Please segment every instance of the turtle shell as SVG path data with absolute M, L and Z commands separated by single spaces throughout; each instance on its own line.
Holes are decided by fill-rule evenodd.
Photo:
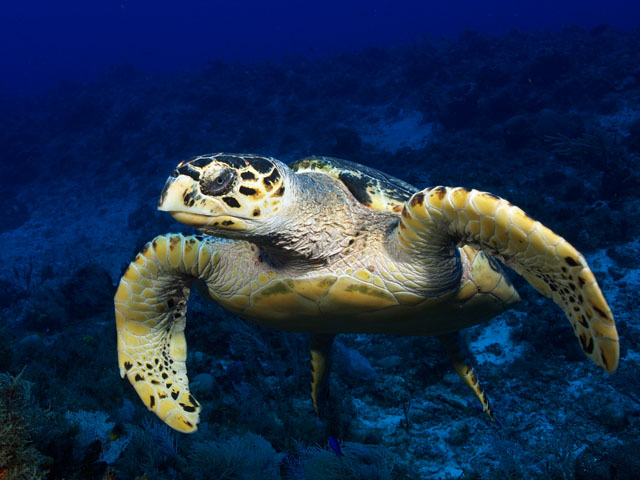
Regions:
M 311 172 L 327 174 L 341 181 L 359 202 L 366 206 L 374 209 L 399 213 L 408 199 L 420 189 L 404 181 L 377 170 L 357 163 L 331 157 L 311 156 L 295 161 L 289 165 L 292 170 L 298 173 Z

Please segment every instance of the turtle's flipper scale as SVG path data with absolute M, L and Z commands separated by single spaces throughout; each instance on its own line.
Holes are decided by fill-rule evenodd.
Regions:
M 492 421 L 496 420 L 490 407 L 488 399 L 479 382 L 474 368 L 470 360 L 466 346 L 459 332 L 450 333 L 438 336 L 448 353 L 455 370 L 463 381 L 473 392 L 480 401 L 484 410 Z
M 618 337 L 612 313 L 585 259 L 572 245 L 543 225 L 527 216 L 521 209 L 491 194 L 474 190 L 469 191 L 463 188 L 435 187 L 414 194 L 404 207 L 399 225 L 396 231 L 399 248 L 409 254 L 420 257 L 420 252 L 428 249 L 432 254 L 439 249 L 443 252 L 450 248 L 451 242 L 471 245 L 495 256 L 522 275 L 538 290 L 555 301 L 565 312 L 585 354 L 608 372 L 613 372 L 617 367 L 619 355 Z
M 197 430 L 200 406 L 189 391 L 186 367 L 186 343 L 184 334 L 186 307 L 191 285 L 209 265 L 213 253 L 209 244 L 192 237 L 174 234 L 157 237 L 144 247 L 127 269 L 121 280 L 115 296 L 115 308 L 119 364 L 121 377 L 127 376 L 145 405 L 172 428 L 187 433 Z
M 317 334 L 313 334 L 311 342 L 311 370 L 312 374 L 311 391 L 312 401 L 316 415 L 320 417 L 319 406 L 319 398 L 326 385 L 327 378 L 330 366 L 331 349 L 335 335 Z

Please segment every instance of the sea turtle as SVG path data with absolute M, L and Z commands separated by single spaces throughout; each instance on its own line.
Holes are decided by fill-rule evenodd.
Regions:
M 186 369 L 185 313 L 191 286 L 195 283 L 214 301 L 234 313 L 264 327 L 311 334 L 312 400 L 317 413 L 318 391 L 327 374 L 327 361 L 334 334 L 353 333 L 436 336 L 442 340 L 460 377 L 474 390 L 488 415 L 493 416 L 460 340 L 459 330 L 485 321 L 513 306 L 520 298 L 496 259 L 511 267 L 544 295 L 553 299 L 565 312 L 585 354 L 609 373 L 616 369 L 619 356 L 618 337 L 612 313 L 584 257 L 565 240 L 505 200 L 486 192 L 439 186 L 422 190 L 371 168 L 329 157 L 308 157 L 288 166 L 274 158 L 257 155 L 220 153 L 198 156 L 179 164 L 167 180 L 157 207 L 204 235 L 169 234 L 156 237 L 143 248 L 123 274 L 114 300 L 120 373 L 128 378 L 146 406 L 168 425 L 184 433 L 197 429 L 200 406 L 189 391 Z

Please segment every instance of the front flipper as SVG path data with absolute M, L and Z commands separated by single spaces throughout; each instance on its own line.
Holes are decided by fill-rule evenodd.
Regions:
M 184 332 L 186 321 L 186 305 L 192 283 L 197 279 L 207 276 L 216 263 L 217 257 L 211 242 L 194 237 L 173 234 L 157 237 L 146 245 L 129 266 L 121 279 L 115 297 L 118 356 L 121 377 L 126 375 L 145 405 L 172 428 L 185 433 L 196 431 L 199 418 L 200 405 L 189 392 L 185 361 L 187 353 Z
M 438 336 L 437 338 L 441 341 L 448 353 L 455 370 L 463 381 L 473 392 L 480 401 L 483 407 L 483 411 L 487 413 L 491 420 L 495 422 L 495 418 L 491 409 L 486 395 L 480 385 L 474 368 L 471 362 L 465 345 L 460 332 L 455 332 Z
M 519 208 L 500 198 L 488 193 L 461 188 L 435 187 L 414 194 L 405 205 L 396 233 L 398 245 L 401 250 L 420 259 L 423 255 L 433 261 L 433 255 L 446 255 L 453 243 L 460 245 L 468 244 L 490 253 L 518 272 L 533 286 L 544 295 L 553 299 L 565 312 L 586 355 L 610 373 L 616 369 L 619 357 L 618 337 L 612 313 L 584 257 L 565 240 L 540 223 L 530 218 Z

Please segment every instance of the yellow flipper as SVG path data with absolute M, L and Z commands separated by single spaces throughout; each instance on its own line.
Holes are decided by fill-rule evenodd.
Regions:
M 210 242 L 200 240 L 195 237 L 173 234 L 157 237 L 145 246 L 130 265 L 122 277 L 115 296 L 115 309 L 117 333 L 118 358 L 121 377 L 127 377 L 146 406 L 171 427 L 187 434 L 196 430 L 199 419 L 200 406 L 189 391 L 186 367 L 186 343 L 184 334 L 186 307 L 191 285 L 209 265 L 213 247 Z
M 311 394 L 313 404 L 316 415 L 320 417 L 319 406 L 319 398 L 322 391 L 325 386 L 330 364 L 331 349 L 335 335 L 313 334 L 311 342 L 311 369 L 312 373 Z
M 484 410 L 492 421 L 496 421 L 490 406 L 488 399 L 479 382 L 474 368 L 469 358 L 467 350 L 459 332 L 455 332 L 439 336 L 437 337 L 442 343 L 447 351 L 454 367 L 454 368 L 462 380 L 473 392 L 480 401 Z
M 413 195 L 405 205 L 396 233 L 400 249 L 419 258 L 449 251 L 453 242 L 459 245 L 468 244 L 497 257 L 520 274 L 541 293 L 550 298 L 563 309 L 571 324 L 585 354 L 608 372 L 613 372 L 617 367 L 619 356 L 618 336 L 612 313 L 584 257 L 564 239 L 505 200 L 485 192 L 440 186 L 424 190 Z

